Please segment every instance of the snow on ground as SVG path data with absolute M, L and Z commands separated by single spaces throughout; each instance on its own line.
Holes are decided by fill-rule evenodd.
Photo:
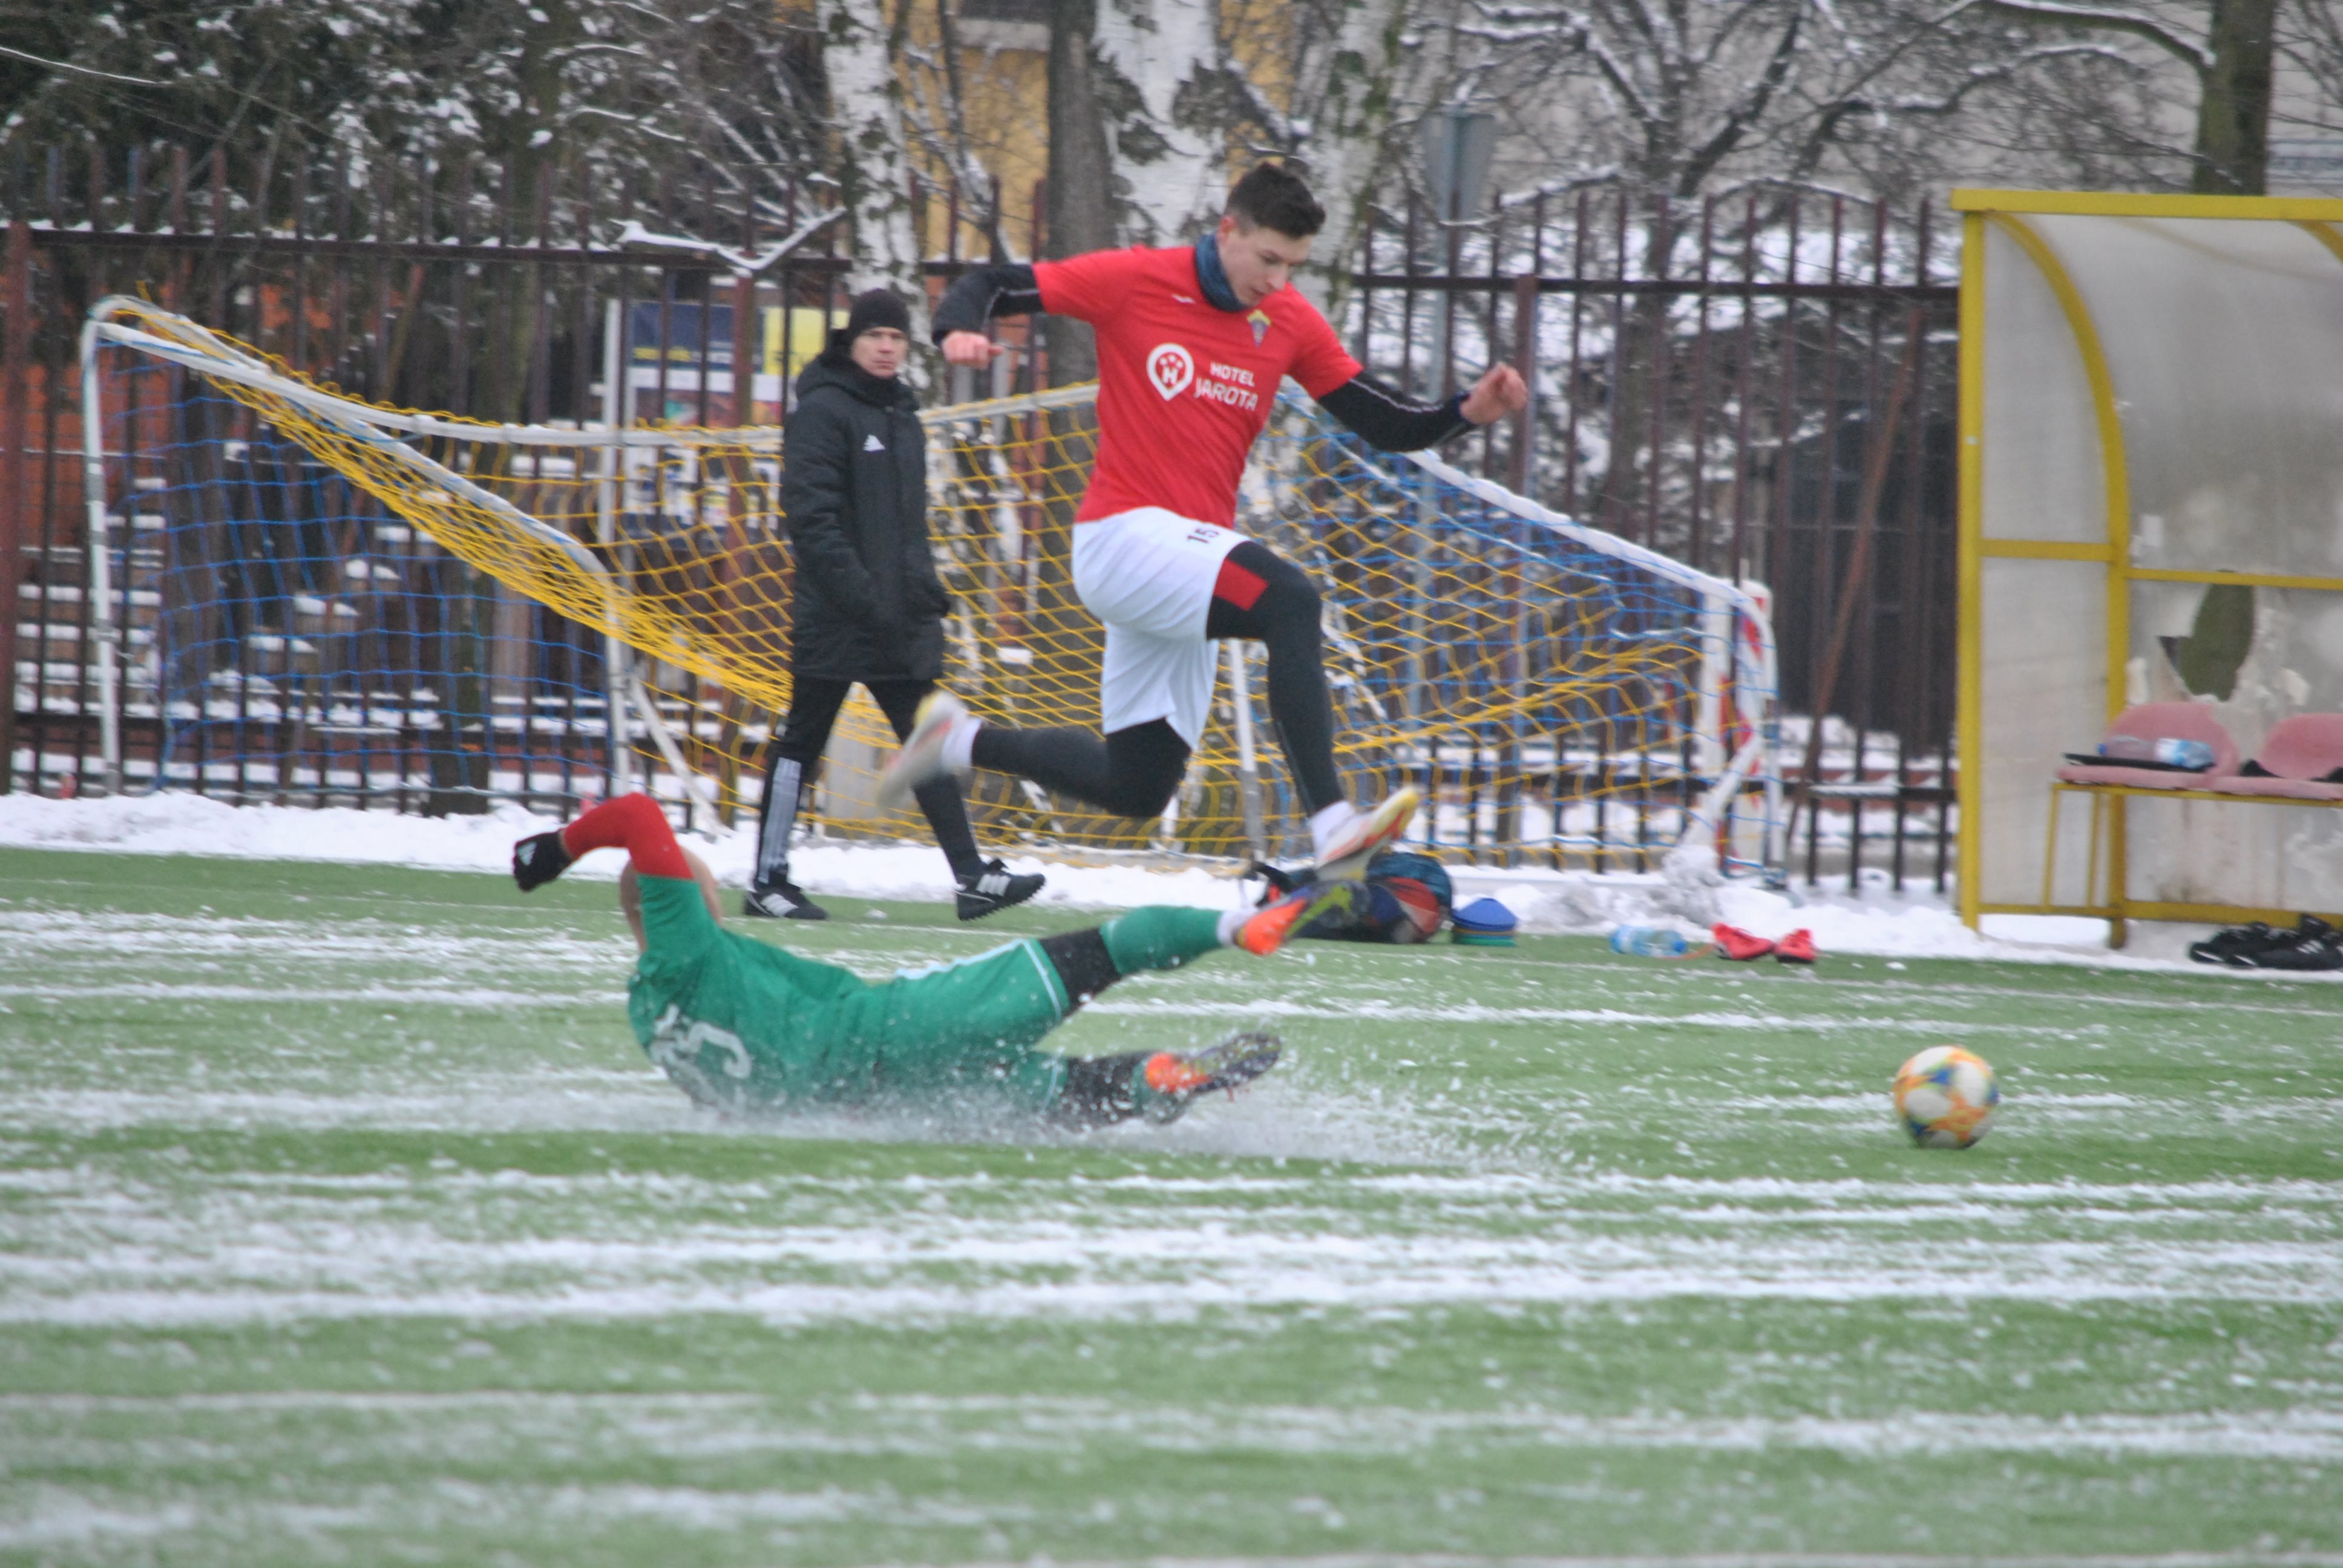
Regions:
M 432 819 L 382 811 L 230 805 L 190 794 L 165 794 L 61 800 L 21 795 L 0 796 L 0 846 L 394 864 L 440 869 L 503 871 L 514 839 L 558 824 L 506 803 L 486 816 Z M 1824 951 L 1906 957 L 1967 957 L 2194 970 L 2184 950 L 2207 927 L 2139 925 L 2124 953 L 2107 951 L 2104 922 L 2069 918 L 1987 917 L 1986 935 L 1963 927 L 1943 896 L 1924 890 L 1793 889 L 1785 894 L 1736 882 L 1718 894 L 1723 919 L 1769 938 L 1805 926 Z M 1669 915 L 1672 890 L 1658 874 L 1562 872 L 1459 865 L 1449 853 L 1460 902 L 1492 895 L 1513 909 L 1528 932 L 1604 933 L 1624 923 L 1670 924 L 1696 938 L 1699 929 Z M 1245 895 L 1241 882 L 1214 869 L 1130 864 L 1076 865 L 1010 855 L 1011 869 L 1044 871 L 1051 882 L 1037 903 L 1073 909 L 1117 909 L 1158 902 L 1229 909 Z M 927 844 L 809 843 L 791 855 L 799 883 L 819 895 L 936 901 L 950 897 L 951 886 L 940 854 Z M 752 831 L 688 838 L 729 886 L 745 886 L 755 845 Z M 605 856 L 580 867 L 582 874 L 614 879 L 620 861 Z
M 232 805 L 183 792 L 62 800 L 20 795 L 0 796 L 0 846 L 404 865 L 427 869 L 504 872 L 516 839 L 560 826 L 560 821 L 501 801 L 484 816 L 430 818 L 386 811 Z M 952 896 L 953 887 L 941 855 L 928 843 L 816 842 L 800 844 L 790 856 L 793 879 L 816 895 L 940 901 Z M 1202 869 L 1119 865 L 1079 867 L 1007 854 L 1011 869 L 1043 871 L 1051 881 L 1038 903 L 1113 910 L 1156 902 L 1232 908 L 1241 897 L 1237 880 Z M 729 887 L 746 887 L 756 849 L 753 829 L 682 836 Z M 612 854 L 588 859 L 572 874 L 614 880 L 624 860 Z

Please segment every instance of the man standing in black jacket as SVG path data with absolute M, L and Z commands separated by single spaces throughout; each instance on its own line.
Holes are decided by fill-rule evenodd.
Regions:
M 949 598 L 937 575 L 926 522 L 925 446 L 915 397 L 900 377 L 909 348 L 909 312 L 900 297 L 881 287 L 855 297 L 847 326 L 798 380 L 798 404 L 785 428 L 782 499 L 797 559 L 791 651 L 794 691 L 787 720 L 769 749 L 754 879 L 743 907 L 747 915 L 819 920 L 828 915 L 789 879 L 788 853 L 798 805 L 852 684 L 862 683 L 901 739 L 940 675 Z M 1009 873 L 1001 860 L 982 860 L 955 779 L 941 778 L 924 782 L 914 792 L 955 875 L 959 919 L 976 920 L 1033 897 L 1045 879 Z

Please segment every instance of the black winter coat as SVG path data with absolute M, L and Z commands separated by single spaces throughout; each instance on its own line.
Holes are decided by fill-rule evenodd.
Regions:
M 782 502 L 796 556 L 792 668 L 798 675 L 850 680 L 940 678 L 942 673 L 943 620 L 950 603 L 936 572 L 926 523 L 925 449 L 916 397 L 900 378 L 872 377 L 835 344 L 799 376 L 799 403 L 785 429 Z

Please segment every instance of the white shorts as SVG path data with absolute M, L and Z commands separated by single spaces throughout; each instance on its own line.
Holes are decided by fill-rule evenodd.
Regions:
M 1215 676 L 1214 649 L 1204 637 L 1212 598 L 1224 558 L 1244 538 L 1231 528 L 1197 521 L 1160 508 L 1141 508 L 1073 527 L 1073 584 L 1081 601 L 1107 627 L 1101 695 L 1102 729 L 1109 733 L 1162 718 L 1193 749 L 1205 729 Z

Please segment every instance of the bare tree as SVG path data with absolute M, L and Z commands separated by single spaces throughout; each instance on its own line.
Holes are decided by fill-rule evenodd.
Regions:
M 532 192 L 540 172 L 556 168 L 611 193 L 601 211 L 613 214 L 621 186 L 673 197 L 723 197 L 730 214 L 749 204 L 770 224 L 830 165 L 824 94 L 812 30 L 764 0 L 551 0 L 480 5 L 458 0 L 315 0 L 300 5 L 225 0 L 182 5 L 136 5 L 126 0 L 0 0 L 0 35 L 25 42 L 0 58 L 0 151 L 92 140 L 112 150 L 167 140 L 190 148 L 199 180 L 215 154 L 289 169 L 305 157 L 338 160 L 354 184 L 373 188 L 402 164 L 491 158 L 515 190 Z
M 2283 81 L 2291 82 L 2298 90 L 2274 95 L 2272 126 L 2301 134 L 2306 140 L 2343 162 L 2343 8 L 2321 0 L 2293 0 L 2280 11 L 2283 24 L 2278 43 Z
M 1293 158 L 1307 174 L 1329 216 L 1302 281 L 1330 314 L 1338 314 L 1347 291 L 1356 245 L 1379 186 L 1387 183 L 1394 120 L 1407 60 L 1405 0 L 1296 0 L 1277 9 L 1274 34 L 1240 38 L 1225 25 L 1218 36 L 1218 59 L 1192 77 L 1182 112 L 1252 153 Z
M 2191 156 L 2191 188 L 2204 194 L 2261 194 L 2267 189 L 2274 74 L 2278 54 L 2279 0 L 2210 0 L 2203 14 L 2204 37 L 2201 43 L 2158 15 L 2123 6 L 2056 4 L 2049 0 L 1968 0 L 1966 6 L 2044 31 L 2137 40 L 2181 65 L 2195 81 L 2198 103 Z
M 1942 178 L 1947 146 L 1966 132 L 1997 135 L 2007 102 L 2036 103 L 2046 89 L 2087 101 L 2137 80 L 2140 69 L 2108 41 L 2029 33 L 1922 0 L 1463 0 L 1418 8 L 1422 60 L 1410 79 L 1410 107 L 1460 102 L 1487 106 L 1502 117 L 1499 177 L 1508 206 L 1591 183 L 1617 185 L 1639 206 L 1629 262 L 1660 274 L 1684 265 L 1683 250 L 1698 236 L 1698 199 L 1733 188 L 1842 183 L 1887 189 L 1916 177 Z M 1657 467 L 1648 412 L 1672 327 L 1668 298 L 1647 293 L 1627 307 L 1610 352 L 1611 449 L 1592 498 L 1597 518 L 1634 514 Z M 2153 116 L 2147 106 L 2126 103 L 2122 114 L 2098 113 L 2097 121 L 2136 125 Z
M 824 64 L 830 89 L 834 127 L 840 156 L 839 174 L 844 202 L 852 220 L 855 287 L 888 285 L 920 307 L 925 304 L 924 284 L 911 210 L 910 178 L 900 64 L 904 44 L 902 9 L 891 15 L 868 0 L 822 0 L 820 14 Z
M 1422 101 L 1469 98 L 1496 106 L 1509 120 L 1509 182 L 1517 189 L 1613 176 L 1641 191 L 1679 200 L 1748 179 L 1818 180 L 1860 172 L 1863 162 L 1919 152 L 1944 168 L 1949 137 L 2006 138 L 1994 124 L 2013 95 L 2136 76 L 2140 67 L 2106 40 L 2035 35 L 1986 23 L 1975 8 L 2027 0 L 1971 0 L 1948 9 L 1929 0 L 1595 0 L 1555 5 L 1483 0 L 1454 8 L 1450 27 L 1463 44 Z M 2136 106 L 2123 104 L 2117 118 L 2137 119 Z
M 1101 68 L 1121 89 L 1110 95 L 1110 127 L 1115 172 L 1123 193 L 1123 237 L 1134 243 L 1171 245 L 1192 238 L 1196 221 L 1220 208 L 1226 129 L 1202 85 L 1220 62 L 1218 8 L 1211 0 L 1101 0 L 1094 39 Z

